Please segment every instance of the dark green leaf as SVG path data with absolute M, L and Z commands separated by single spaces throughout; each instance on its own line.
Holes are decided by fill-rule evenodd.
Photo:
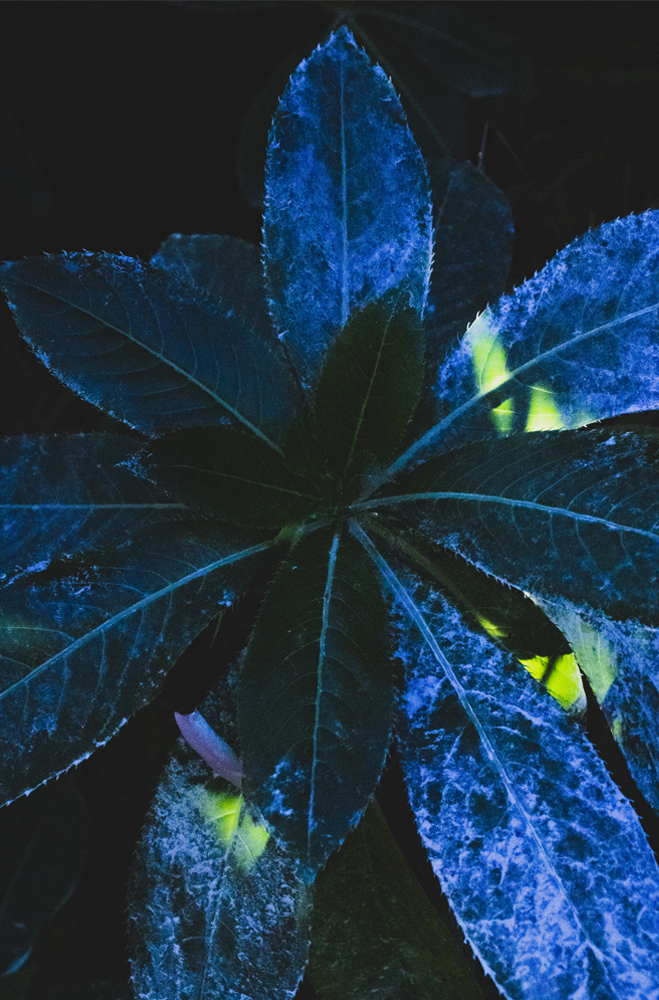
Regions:
M 466 959 L 431 905 L 409 867 L 393 836 L 377 803 L 372 802 L 356 828 L 349 834 L 339 851 L 331 857 L 315 882 L 309 975 L 319 1000 L 363 1000 L 370 997 L 386 997 L 391 1000 L 479 1000 L 481 993 L 473 975 L 471 960 Z
M 428 453 L 430 446 L 443 448 L 493 431 L 569 429 L 619 414 L 659 408 L 659 256 L 656 251 L 659 240 L 659 210 L 605 224 L 583 235 L 559 253 L 536 276 L 486 310 L 474 321 L 461 343 L 440 369 L 436 390 L 442 418 L 395 463 L 395 471 Z
M 394 504 L 432 540 L 450 548 L 480 568 L 520 589 L 548 599 L 557 596 L 601 610 L 615 618 L 639 618 L 649 624 L 657 623 L 657 587 L 659 579 L 659 435 L 649 430 L 645 433 L 578 430 L 517 435 L 468 445 L 426 463 L 383 491 L 393 495 L 382 501 L 369 501 L 371 507 Z
M 0 810 L 0 976 L 17 970 L 27 959 L 42 928 L 69 897 L 82 870 L 86 851 L 86 815 L 82 800 L 70 781 L 62 779 L 37 790 L 34 794 Z
M 11 438 L 0 442 L 0 583 L 4 586 L 19 574 L 43 572 L 51 560 L 75 557 L 80 553 L 123 542 L 140 530 L 159 522 L 180 519 L 186 515 L 185 506 L 162 495 L 153 484 L 139 478 L 132 470 L 142 445 L 129 437 L 107 434 Z
M 420 154 L 406 126 L 404 114 L 390 81 L 356 46 L 350 31 L 342 27 L 304 61 L 290 79 L 274 118 L 266 165 L 266 197 L 264 223 L 264 265 L 270 309 L 278 334 L 284 339 L 305 385 L 314 382 L 329 343 L 355 310 L 382 296 L 388 288 L 409 282 L 409 304 L 421 314 L 426 301 L 431 259 L 431 211 L 427 176 Z
M 586 1000 L 644 1000 L 659 993 L 659 872 L 644 832 L 630 803 L 622 796 L 584 734 L 511 658 L 466 628 L 460 615 L 433 589 L 408 572 L 388 564 L 365 537 L 364 541 L 392 590 L 400 622 L 398 653 L 406 663 L 407 683 L 401 714 L 401 754 L 419 830 L 443 889 L 476 954 L 507 998 L 537 997 L 552 1000 L 581 996 Z
M 0 785 L 3 801 L 9 801 L 82 760 L 116 733 L 132 714 L 156 695 L 164 674 L 209 619 L 242 592 L 271 541 L 223 533 L 216 528 L 204 538 L 200 525 L 192 532 L 184 525 L 173 525 L 164 533 L 161 528 L 140 536 L 96 565 L 83 564 L 71 575 L 53 578 L 46 572 L 20 579 L 3 590 L 0 617 L 0 710 L 4 722 L 0 734 Z
M 129 891 L 129 923 L 133 947 L 133 983 L 137 995 L 145 1000 L 230 1000 L 285 1000 L 293 996 L 306 964 L 308 945 L 306 886 L 298 879 L 293 859 L 279 849 L 257 817 L 249 815 L 238 792 L 213 776 L 209 767 L 182 741 L 172 755 L 161 780 L 136 853 Z M 200 709 L 213 728 L 218 728 L 224 707 L 210 696 Z
M 174 273 L 151 268 L 129 257 L 82 253 L 29 258 L 0 266 L 1 283 L 20 331 L 44 363 L 73 390 L 113 416 L 151 435 L 193 425 L 219 425 L 233 421 L 275 446 L 292 420 L 298 404 L 292 378 L 280 346 L 274 337 L 267 340 L 247 327 L 226 304 L 217 305 Z
M 407 296 L 404 289 L 393 289 L 355 314 L 330 348 L 319 379 L 313 405 L 318 437 L 330 470 L 339 478 L 364 471 L 374 463 L 381 465 L 392 459 L 418 403 L 424 369 L 424 335 L 415 311 L 406 306 Z
M 317 530 L 296 543 L 269 590 L 251 639 L 239 680 L 238 720 L 246 799 L 256 804 L 283 843 L 301 860 L 305 878 L 311 879 L 356 823 L 374 789 L 383 766 L 389 739 L 394 693 L 392 669 L 384 641 L 384 605 L 377 578 L 360 546 L 345 533 Z
M 229 523 L 250 527 L 279 527 L 300 522 L 319 505 L 319 498 L 310 482 L 294 475 L 287 469 L 279 455 L 259 439 L 231 428 L 192 428 L 167 435 L 151 443 L 143 466 L 147 474 L 153 474 L 177 498 L 190 505 L 204 508 L 213 515 Z

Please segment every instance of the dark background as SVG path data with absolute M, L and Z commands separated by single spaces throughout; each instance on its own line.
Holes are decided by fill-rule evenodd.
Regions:
M 148 258 L 170 233 L 228 233 L 258 242 L 261 214 L 242 194 L 235 167 L 241 123 L 266 79 L 287 59 L 297 62 L 325 36 L 335 14 L 321 3 L 180 4 L 143 2 L 0 2 L 0 260 L 63 250 L 104 250 Z M 521 96 L 470 101 L 462 156 L 475 162 L 488 124 L 483 167 L 511 200 L 517 235 L 511 285 L 533 274 L 562 246 L 593 225 L 659 205 L 659 5 L 651 3 L 474 2 L 458 4 L 516 39 L 533 67 L 532 83 Z M 160 767 L 175 735 L 166 706 L 161 702 L 143 712 L 75 774 L 90 816 L 89 857 L 77 891 L 43 933 L 32 958 L 19 975 L 0 981 L 0 1000 L 87 1000 L 84 983 L 113 982 L 102 1000 L 118 1000 L 127 975 L 123 914 L 125 882 L 133 844 Z M 58 384 L 26 350 L 4 306 L 0 313 L 0 434 L 92 430 L 117 426 Z

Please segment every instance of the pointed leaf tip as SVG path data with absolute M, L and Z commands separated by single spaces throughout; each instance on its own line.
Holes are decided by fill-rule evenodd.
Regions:
M 341 28 L 303 62 L 290 79 L 273 120 L 267 156 L 264 226 L 264 266 L 270 313 L 306 386 L 313 385 L 330 341 L 352 313 L 404 280 L 410 283 L 410 304 L 421 314 L 427 298 L 431 258 L 432 223 L 428 177 L 421 155 L 408 129 L 402 106 L 387 76 L 357 47 L 349 29 Z

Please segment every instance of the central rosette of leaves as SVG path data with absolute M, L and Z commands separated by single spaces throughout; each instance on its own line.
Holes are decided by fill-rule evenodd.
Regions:
M 405 287 L 393 289 L 355 314 L 333 340 L 308 403 L 301 397 L 300 414 L 280 447 L 264 437 L 232 427 L 191 428 L 166 434 L 151 444 L 145 468 L 197 517 L 263 533 L 266 539 L 277 529 L 281 543 L 292 543 L 290 553 L 280 567 L 265 600 L 240 673 L 238 705 L 246 793 L 285 836 L 296 843 L 310 878 L 344 837 L 371 794 L 383 767 L 393 719 L 394 687 L 390 652 L 386 644 L 386 611 L 377 574 L 365 550 L 350 534 L 350 521 L 377 488 L 382 473 L 400 449 L 419 401 L 424 371 L 424 334 Z

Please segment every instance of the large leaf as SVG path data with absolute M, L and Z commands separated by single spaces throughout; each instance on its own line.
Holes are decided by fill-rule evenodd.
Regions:
M 268 592 L 251 639 L 239 678 L 238 719 L 246 798 L 257 805 L 278 836 L 301 861 L 304 877 L 310 880 L 358 820 L 373 791 L 383 766 L 391 727 L 394 690 L 392 669 L 383 638 L 385 622 L 383 600 L 378 581 L 359 545 L 344 532 L 319 529 L 296 543 Z
M 578 661 L 603 709 L 613 734 L 624 754 L 631 774 L 646 799 L 659 814 L 659 641 L 659 629 L 642 625 L 637 621 L 620 622 L 562 600 L 546 600 L 534 597 L 547 616 L 559 626 L 573 649 Z
M 330 348 L 319 379 L 313 402 L 318 436 L 331 472 L 339 478 L 364 470 L 371 463 L 383 464 L 392 458 L 417 405 L 424 371 L 424 334 L 415 312 L 407 306 L 405 288 L 393 290 L 355 314 Z
M 152 524 L 185 516 L 185 504 L 165 498 L 154 484 L 134 475 L 132 466 L 142 445 L 131 438 L 109 434 L 42 436 L 11 438 L 0 442 L 0 584 L 4 585 L 17 574 L 43 571 L 51 559 L 65 559 L 108 544 L 118 544 Z
M 377 803 L 373 802 L 368 807 L 362 819 L 317 878 L 314 889 L 312 931 L 309 976 L 319 1000 L 361 1000 L 379 997 L 398 1000 L 480 1000 L 481 994 L 473 974 L 472 963 L 460 949 L 432 906 L 401 852 Z
M 151 268 L 136 260 L 121 256 L 82 253 L 29 258 L 0 266 L 0 280 L 21 333 L 46 365 L 76 392 L 105 411 L 150 435 L 193 425 L 221 425 L 231 419 L 274 446 L 292 420 L 297 403 L 289 368 L 276 338 L 265 338 L 252 330 L 225 305 L 212 302 L 187 280 L 179 279 L 174 272 Z
M 239 795 L 220 779 L 214 779 L 210 768 L 183 742 L 174 751 L 161 779 L 136 853 L 129 891 L 129 923 L 133 945 L 133 986 L 139 1000 L 284 1000 L 292 998 L 305 968 L 308 945 L 306 886 L 297 878 L 295 861 L 279 849 L 257 818 L 249 815 Z M 201 711 L 215 729 L 221 721 L 222 706 L 210 695 Z
M 150 445 L 144 463 L 145 471 L 154 475 L 180 500 L 193 506 L 200 507 L 226 522 L 251 527 L 279 527 L 300 522 L 319 505 L 319 497 L 310 482 L 294 475 L 287 469 L 279 455 L 257 438 L 231 428 L 192 428 L 163 436 Z
M 231 602 L 243 589 L 271 541 L 224 534 L 215 529 L 205 537 L 199 525 L 193 534 L 185 525 L 143 534 L 96 565 L 83 564 L 69 576 L 31 574 L 3 589 L 0 622 L 0 779 L 3 803 L 16 797 L 82 760 L 111 737 L 137 709 L 153 699 L 167 670 L 221 605 Z
M 421 836 L 453 910 L 481 962 L 507 997 L 552 1000 L 579 997 L 588 1000 L 658 1000 L 659 989 L 659 869 L 636 815 L 613 783 L 603 763 L 582 732 L 512 659 L 466 628 L 460 615 L 435 591 L 412 574 L 392 566 L 364 539 L 393 593 L 400 623 L 398 653 L 406 663 L 407 681 L 401 716 L 403 765 Z
M 378 508 L 393 503 L 431 539 L 461 554 L 475 565 L 522 590 L 550 599 L 556 595 L 601 610 L 616 618 L 637 618 L 649 624 L 656 623 L 659 567 L 659 435 L 649 429 L 644 433 L 577 430 L 531 434 L 474 443 L 427 462 L 383 491 L 393 495 L 382 501 L 372 500 L 367 505 Z
M 409 282 L 409 303 L 421 313 L 427 294 L 431 255 L 431 215 L 428 180 L 421 156 L 408 130 L 400 103 L 388 79 L 357 47 L 348 29 L 341 28 L 303 62 L 290 80 L 273 121 L 266 165 L 266 197 L 264 223 L 264 265 L 271 315 L 306 385 L 315 378 L 330 340 L 353 312 L 401 282 Z
M 395 464 L 398 469 L 415 457 L 419 458 L 432 443 L 444 447 L 455 441 L 482 435 L 493 428 L 508 430 L 574 428 L 609 416 L 659 407 L 659 211 L 651 211 L 606 224 L 583 235 L 559 253 L 538 274 L 476 318 L 459 346 L 441 369 L 436 388 L 442 419 Z M 502 424 L 502 405 L 507 416 Z
M 33 794 L 0 811 L 0 976 L 18 970 L 29 956 L 41 929 L 63 904 L 72 892 L 84 865 L 86 850 L 86 816 L 83 802 L 72 783 L 63 778 L 40 789 Z

